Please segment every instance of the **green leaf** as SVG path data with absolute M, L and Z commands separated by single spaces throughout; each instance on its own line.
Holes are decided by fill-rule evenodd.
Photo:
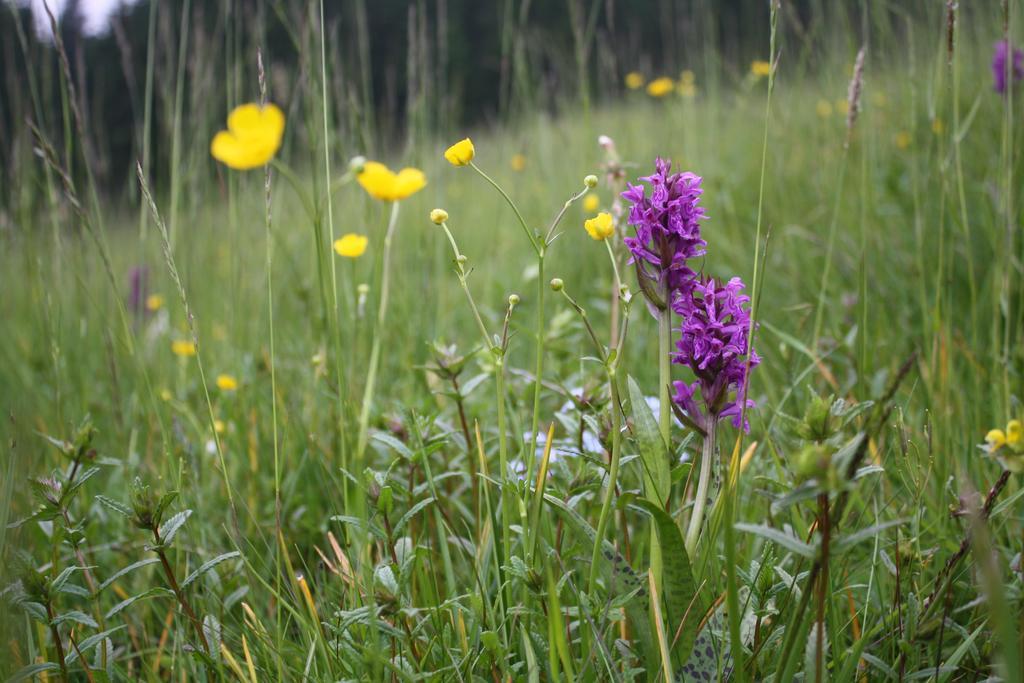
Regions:
M 98 628 L 98 624 L 93 617 L 78 610 L 73 610 L 59 615 L 52 620 L 51 626 L 58 626 L 69 621 L 75 622 L 81 624 L 94 628 Z
M 206 562 L 188 576 L 181 585 L 182 590 L 201 576 L 217 565 L 225 561 L 241 556 L 240 551 L 233 551 L 217 556 Z
M 122 577 L 136 569 L 159 562 L 159 558 L 154 557 L 138 561 L 120 570 L 101 583 L 95 592 L 98 594 L 106 588 Z
M 419 512 L 437 499 L 432 496 L 418 502 L 407 511 L 394 526 L 393 533 L 398 534 L 405 525 Z
M 633 377 L 627 379 L 634 430 L 640 449 L 644 471 L 644 488 L 647 499 L 663 507 L 670 491 L 671 477 L 668 450 L 663 440 L 656 420 Z
M 860 530 L 840 538 L 835 542 L 834 549 L 838 552 L 842 552 L 859 543 L 874 537 L 886 529 L 909 522 L 911 518 L 899 518 L 877 524 L 865 529 Z
M 685 663 L 692 649 L 705 610 L 694 579 L 681 532 L 672 517 L 661 508 L 647 500 L 638 500 L 634 502 L 652 517 L 663 554 L 663 590 L 667 605 L 666 615 L 668 624 L 667 633 L 673 656 L 677 662 Z
M 768 526 L 743 523 L 735 523 L 734 529 L 763 537 L 804 558 L 813 559 L 815 551 L 815 547 L 804 542 L 794 536 Z
M 102 495 L 94 496 L 103 506 L 128 518 L 131 518 L 132 513 L 129 507 L 119 502 Z
M 411 461 L 416 459 L 415 454 L 402 442 L 389 434 L 378 432 L 371 437 L 371 439 L 387 446 L 396 452 L 402 457 Z
M 178 491 L 169 491 L 163 495 L 158 503 L 154 512 L 153 518 L 159 526 L 163 520 L 163 516 L 170 505 L 178 496 Z
M 102 640 L 123 629 L 127 628 L 126 623 L 116 627 L 88 637 L 79 642 L 77 650 L 73 648 L 69 651 L 65 659 L 65 663 L 69 665 L 78 659 L 78 651 L 85 652 Z
M 174 593 L 169 589 L 160 587 L 156 587 L 148 590 L 142 593 L 128 598 L 114 606 L 105 616 L 106 619 L 110 619 L 128 607 L 141 600 L 156 597 L 173 597 Z
M 31 679 L 43 672 L 55 671 L 59 669 L 59 665 L 52 662 L 46 662 L 42 663 L 34 664 L 25 667 L 16 672 L 11 678 L 7 679 L 7 683 L 15 683 Z
M 169 548 L 176 534 L 181 527 L 187 520 L 192 513 L 192 510 L 188 509 L 180 512 L 171 517 L 167 522 L 160 527 L 160 536 L 163 546 Z

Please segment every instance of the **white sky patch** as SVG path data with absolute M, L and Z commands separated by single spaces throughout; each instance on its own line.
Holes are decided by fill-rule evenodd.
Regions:
M 86 33 L 94 35 L 107 31 L 110 16 L 123 4 L 131 4 L 136 0 L 82 0 L 81 7 L 84 16 L 85 28 Z M 50 35 L 49 19 L 44 8 L 44 0 L 20 0 L 20 4 L 32 6 L 36 22 L 37 29 L 41 35 Z M 58 19 L 68 0 L 46 0 L 51 10 Z

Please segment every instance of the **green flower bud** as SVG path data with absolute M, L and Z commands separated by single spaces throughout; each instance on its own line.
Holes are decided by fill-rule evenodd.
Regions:
M 587 188 L 592 189 L 596 187 L 598 183 L 598 179 L 596 175 L 591 174 L 584 177 L 584 183 Z
M 564 283 L 562 279 L 558 278 L 555 278 L 550 281 L 550 286 L 553 291 L 557 292 L 562 291 L 564 287 Z

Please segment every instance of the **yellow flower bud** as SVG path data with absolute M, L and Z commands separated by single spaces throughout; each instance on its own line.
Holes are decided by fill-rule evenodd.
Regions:
M 235 391 L 238 387 L 238 382 L 236 378 L 227 374 L 220 374 L 216 379 L 216 384 L 219 389 L 223 391 Z
M 632 90 L 636 90 L 643 87 L 645 81 L 644 76 L 639 72 L 633 71 L 626 74 L 625 79 L 625 84 L 628 89 Z
M 444 154 L 445 159 L 454 166 L 466 166 L 475 158 L 475 148 L 471 140 L 467 137 L 449 147 Z
M 1006 441 L 1009 446 L 1016 447 L 1021 443 L 1022 437 L 1022 424 L 1020 420 L 1013 419 L 1009 421 L 1006 427 Z
M 430 218 L 432 222 L 439 225 L 443 223 L 448 219 L 449 215 L 444 209 L 436 208 L 430 212 Z
M 508 298 L 508 303 L 511 308 L 519 304 L 521 298 L 516 294 L 511 294 Z
M 518 153 L 513 155 L 510 161 L 510 165 L 513 171 L 518 172 L 522 172 L 526 167 L 527 161 L 525 155 Z
M 368 240 L 366 236 L 350 233 L 336 240 L 333 245 L 334 249 L 338 255 L 349 258 L 357 258 L 363 254 L 367 248 Z
M 750 72 L 758 78 L 770 75 L 771 70 L 771 65 L 769 62 L 761 60 L 756 60 L 751 63 Z
M 663 97 L 671 93 L 675 88 L 675 83 L 670 77 L 661 77 L 649 83 L 646 89 L 648 95 L 658 98 Z
M 599 241 L 603 241 L 609 237 L 614 233 L 614 223 L 611 215 L 606 212 L 602 212 L 595 217 L 585 221 L 584 225 L 585 229 L 592 239 Z
M 987 448 L 990 452 L 994 452 L 1006 444 L 1006 435 L 1001 429 L 994 429 L 987 432 L 985 439 Z
M 600 206 L 600 199 L 597 194 L 591 193 L 586 196 L 583 200 L 583 208 L 586 213 L 595 213 Z
M 584 178 L 584 183 L 587 188 L 592 189 L 596 187 L 598 183 L 598 179 L 596 175 L 590 174 Z
M 193 341 L 185 340 L 174 340 L 171 345 L 171 349 L 174 354 L 181 357 L 196 356 L 196 347 Z
M 146 298 L 146 309 L 152 312 L 159 310 L 163 306 L 164 300 L 162 296 L 158 294 L 152 294 Z
M 561 291 L 564 287 L 564 283 L 562 279 L 558 278 L 555 278 L 550 281 L 550 286 L 553 291 L 557 292 Z

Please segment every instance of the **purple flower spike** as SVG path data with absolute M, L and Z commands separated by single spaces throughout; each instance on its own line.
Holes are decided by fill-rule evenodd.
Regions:
M 997 93 L 1005 94 L 1007 86 L 1007 62 L 1011 57 L 1011 48 L 1005 39 L 996 43 L 992 61 L 992 69 L 994 80 L 994 88 Z M 1012 63 L 1010 67 L 1009 74 L 1014 82 L 1020 81 L 1024 76 L 1024 51 L 1016 47 L 1012 52 Z
M 723 284 L 712 278 L 694 282 L 689 291 L 676 298 L 672 309 L 682 317 L 681 332 L 673 362 L 689 367 L 698 378 L 694 383 L 675 382 L 676 393 L 674 400 L 700 428 L 705 428 L 709 421 L 732 417 L 733 425 L 739 428 L 743 405 L 753 407 L 753 402 L 743 397 L 747 370 L 747 348 L 751 324 L 748 295 L 743 294 L 744 285 L 740 278 L 736 277 Z M 749 362 L 751 369 L 760 362 L 760 358 L 751 350 Z M 697 403 L 698 390 L 703 407 Z M 749 422 L 741 426 L 749 431 Z
M 696 274 L 687 264 L 687 260 L 704 255 L 706 243 L 701 237 L 700 222 L 707 217 L 699 203 L 702 192 L 701 177 L 689 172 L 671 174 L 671 161 L 657 158 L 655 174 L 639 179 L 651 184 L 651 196 L 647 196 L 645 186 L 629 184 L 622 197 L 632 203 L 628 220 L 635 230 L 635 235 L 624 240 L 632 255 L 631 262 L 636 264 L 641 284 L 649 298 L 652 293 L 646 286 L 656 282 L 662 297 L 666 284 L 672 292 L 687 290 L 696 278 Z

